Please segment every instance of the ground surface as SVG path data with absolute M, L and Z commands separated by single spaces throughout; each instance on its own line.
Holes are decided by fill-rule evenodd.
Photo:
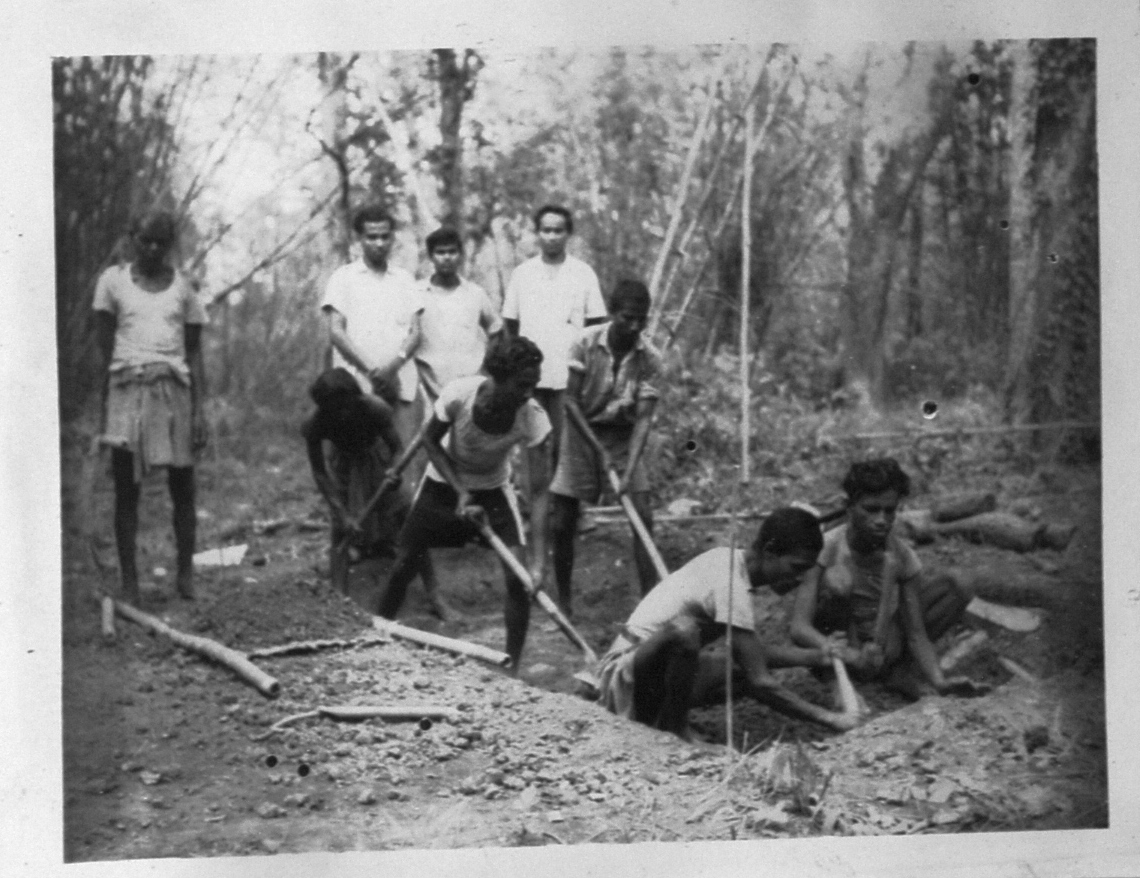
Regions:
M 982 699 L 929 698 L 911 705 L 873 687 L 864 688 L 875 714 L 859 729 L 840 736 L 741 702 L 735 712 L 736 754 L 723 747 L 695 747 L 613 716 L 573 695 L 572 673 L 582 666 L 573 646 L 535 608 L 520 680 L 483 664 L 399 642 L 257 660 L 283 685 L 280 697 L 270 701 L 226 671 L 120 619 L 115 642 L 101 643 L 95 592 L 114 581 L 105 474 L 96 479 L 93 508 L 66 492 L 64 671 L 65 858 L 70 861 L 300 852 L 865 834 L 1105 827 L 1107 820 L 1102 644 L 1099 495 L 1095 471 L 1052 471 L 1047 483 L 1020 478 L 1003 484 L 1002 504 L 1033 494 L 1031 513 L 1079 524 L 1068 550 L 1024 555 L 949 539 L 919 549 L 925 564 L 974 573 L 988 596 L 1045 608 L 1044 625 L 1027 635 L 976 622 L 990 637 L 964 670 L 996 687 Z M 221 460 L 202 467 L 200 548 L 248 543 L 241 566 L 200 571 L 197 602 L 173 600 L 168 513 L 161 477 L 146 487 L 140 561 L 148 575 L 142 607 L 173 626 L 244 651 L 291 641 L 371 635 L 369 616 L 326 584 L 324 514 L 295 454 L 266 460 L 256 478 Z M 444 626 L 429 615 L 417 585 L 412 588 L 401 622 L 502 649 L 501 586 L 497 564 L 486 550 L 440 551 L 437 561 L 449 600 L 464 616 Z M 627 578 L 627 530 L 604 522 L 581 539 L 576 624 L 601 652 L 636 602 Z M 459 718 L 431 725 L 302 719 L 259 741 L 273 722 L 321 705 L 406 703 L 450 706 Z M 659 542 L 670 568 L 728 537 L 722 523 L 661 526 Z M 693 712 L 695 727 L 712 740 L 724 741 L 725 711 L 720 705 Z M 788 684 L 817 701 L 826 694 L 806 671 L 786 671 Z M 785 608 L 762 596 L 769 636 L 777 636 Z M 103 579 L 79 527 L 92 522 Z M 78 458 L 65 458 L 65 484 L 78 484 Z M 1034 679 L 1012 673 L 997 657 L 1012 659 Z M 358 569 L 353 582 L 363 589 L 369 571 Z

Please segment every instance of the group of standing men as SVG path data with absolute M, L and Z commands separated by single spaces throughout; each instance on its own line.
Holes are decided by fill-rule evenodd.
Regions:
M 568 210 L 548 204 L 533 216 L 540 253 L 517 267 L 509 282 L 500 316 L 485 291 L 461 276 L 462 239 L 454 229 L 440 228 L 425 239 L 433 274 L 421 281 L 388 262 L 396 224 L 382 208 L 364 207 L 353 217 L 362 257 L 333 273 L 321 302 L 336 363 L 309 388 L 317 409 L 302 425 L 314 477 L 332 512 L 331 578 L 346 589 L 349 557 L 394 550 L 396 562 L 372 609 L 393 619 L 418 574 L 437 614 L 446 616 L 429 549 L 495 540 L 522 556 L 525 530 L 511 479 L 511 456 L 521 448 L 527 462 L 531 546 L 527 584 L 504 557 L 506 652 L 516 668 L 526 639 L 532 590 L 543 582 L 549 529 L 559 601 L 570 615 L 574 543 L 582 502 L 597 503 L 613 466 L 618 492 L 629 496 L 647 528 L 652 526 L 642 456 L 658 395 L 659 356 L 643 335 L 651 300 L 643 282 L 628 280 L 617 283 L 606 307 L 594 271 L 565 251 L 574 223 Z M 853 719 L 808 703 L 777 683 L 768 666 L 806 665 L 825 675 L 836 659 L 860 677 L 881 679 L 907 693 L 976 691 L 971 681 L 944 676 L 930 642 L 957 622 L 969 596 L 959 583 L 945 577 L 923 580 L 917 556 L 891 530 L 895 513 L 910 484 L 893 459 L 854 463 L 847 477 L 848 521 L 823 539 L 817 518 L 802 509 L 782 508 L 767 518 L 747 550 L 712 549 L 658 583 L 645 549 L 633 539 L 642 599 L 601 662 L 601 701 L 615 712 L 686 736 L 688 707 L 715 685 L 701 650 L 731 629 L 740 691 L 779 710 L 842 729 Z M 99 345 L 107 364 L 102 440 L 112 447 L 116 535 L 124 597 L 138 602 L 135 545 L 140 478 L 152 466 L 167 466 L 177 550 L 177 592 L 193 599 L 194 453 L 205 443 L 201 330 L 207 316 L 189 283 L 169 264 L 177 233 L 172 216 L 160 213 L 143 218 L 132 230 L 135 259 L 100 275 L 94 301 Z M 757 636 L 750 595 L 764 585 L 781 594 L 797 589 L 790 645 L 762 644 Z M 429 462 L 412 498 L 403 490 L 399 470 L 421 445 Z
M 346 573 L 343 545 L 354 542 L 359 553 L 382 552 L 376 520 L 396 508 L 403 523 L 395 542 L 396 561 L 385 588 L 377 594 L 374 609 L 387 618 L 398 614 L 409 584 L 418 574 L 436 614 L 447 617 L 428 550 L 480 539 L 481 524 L 521 555 L 525 531 L 511 480 L 510 459 L 517 446 L 525 451 L 532 544 L 528 572 L 534 586 L 543 582 L 548 528 L 553 544 L 554 569 L 562 611 L 570 615 L 574 543 L 582 501 L 597 502 L 606 483 L 605 463 L 622 467 L 621 484 L 649 523 L 646 479 L 639 464 L 657 397 L 658 355 L 642 337 L 650 305 L 647 287 L 635 280 L 618 283 L 607 308 L 594 270 L 566 252 L 574 218 L 564 207 L 547 204 L 533 216 L 540 253 L 517 266 L 508 283 L 500 316 L 485 291 L 461 276 L 462 242 L 456 231 L 444 227 L 427 236 L 425 246 L 434 271 L 422 282 L 389 263 L 395 223 L 381 208 L 365 207 L 353 218 L 362 256 L 332 274 L 320 306 L 328 325 L 336 367 L 311 388 L 317 410 L 304 425 L 314 475 L 333 512 L 332 574 L 342 589 Z M 381 488 L 394 460 L 419 443 L 429 462 L 412 501 L 398 495 L 365 516 L 362 507 Z M 525 639 L 530 599 L 527 587 L 505 561 L 507 653 L 516 664 Z M 564 411 L 571 406 L 590 423 L 591 439 L 565 424 Z M 636 554 L 644 592 L 656 581 L 644 549 Z M 365 421 L 374 424 L 358 442 L 351 439 Z M 357 385 L 355 389 L 337 369 L 347 369 Z M 601 461 L 590 441 L 607 449 Z

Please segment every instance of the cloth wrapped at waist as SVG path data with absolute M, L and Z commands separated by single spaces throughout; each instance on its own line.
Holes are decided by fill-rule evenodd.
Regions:
M 109 375 L 106 408 L 106 419 L 101 441 L 109 446 L 132 453 L 135 482 L 140 481 L 150 468 L 161 466 L 186 467 L 193 465 L 193 408 L 189 377 L 167 363 L 158 362 L 117 369 Z

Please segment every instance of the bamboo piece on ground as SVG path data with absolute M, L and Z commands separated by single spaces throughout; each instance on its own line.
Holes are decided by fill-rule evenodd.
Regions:
M 256 666 L 242 653 L 204 637 L 190 635 L 173 628 L 156 618 L 122 602 L 115 602 L 115 608 L 119 615 L 169 639 L 181 648 L 204 656 L 228 668 L 267 697 L 276 697 L 280 691 L 280 682 Z
M 104 595 L 101 600 L 101 631 L 104 641 L 109 642 L 114 641 L 116 634 L 114 620 L 114 600 L 109 596 Z
M 382 719 L 386 721 L 412 721 L 424 719 L 442 719 L 453 721 L 458 718 L 458 711 L 452 708 L 436 704 L 397 704 L 393 705 L 348 705 L 323 707 L 317 708 L 322 716 L 345 721 L 357 721 L 374 718 Z
M 389 635 L 446 651 L 479 659 L 504 668 L 509 663 L 509 656 L 505 653 L 477 644 L 455 639 L 405 626 L 380 616 L 372 616 L 372 623 L 374 628 Z
M 440 705 L 426 704 L 397 704 L 395 705 L 355 705 L 325 706 L 287 716 L 273 724 L 265 732 L 252 736 L 250 740 L 255 741 L 265 740 L 295 722 L 309 718 L 322 717 L 342 721 L 362 721 L 368 719 L 377 718 L 388 722 L 434 720 L 442 719 L 454 722 L 460 714 L 454 709 Z

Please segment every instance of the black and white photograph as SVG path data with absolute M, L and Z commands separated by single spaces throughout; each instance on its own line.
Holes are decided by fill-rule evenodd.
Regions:
M 10 577 L 36 592 L 9 601 L 19 702 L 7 727 L 54 805 L 50 869 L 219 868 L 226 874 L 320 874 L 347 869 L 471 875 L 486 869 L 672 874 L 751 874 L 766 855 L 776 871 L 836 874 L 1123 874 L 1133 811 L 1125 724 L 1137 599 L 1128 574 L 1134 518 L 1127 336 L 1137 184 L 1117 177 L 1134 157 L 1135 97 L 1120 99 L 1136 10 L 1096 18 L 1086 30 L 956 18 L 951 26 L 735 29 L 718 28 L 593 27 L 578 9 L 582 38 L 530 29 L 414 27 L 407 41 L 367 33 L 273 41 L 206 39 L 143 39 L 48 39 L 33 77 L 41 166 L 37 320 L 12 335 L 12 400 L 37 388 L 35 444 L 11 424 L 12 537 L 35 530 L 46 568 L 17 553 Z M 33 678 L 52 702 L 22 713 Z

